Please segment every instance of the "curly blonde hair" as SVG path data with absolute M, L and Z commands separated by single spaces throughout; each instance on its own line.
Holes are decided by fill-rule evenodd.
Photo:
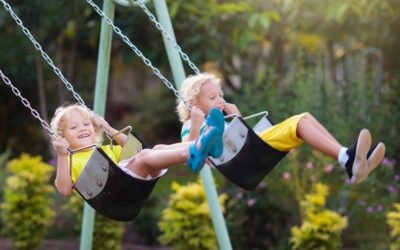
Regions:
M 79 112 L 84 116 L 88 118 L 89 118 L 93 125 L 96 135 L 96 143 L 101 143 L 102 139 L 102 131 L 101 129 L 95 121 L 97 115 L 92 111 L 86 107 L 80 104 L 76 103 L 77 104 L 71 104 L 64 106 L 58 107 L 55 112 L 53 117 L 51 120 L 50 124 L 51 128 L 56 134 L 57 135 L 64 138 L 64 132 L 66 119 L 66 115 L 75 110 Z
M 197 98 L 201 91 L 201 87 L 206 83 L 210 82 L 217 85 L 221 86 L 221 80 L 213 74 L 207 73 L 202 73 L 192 76 L 190 76 L 183 81 L 180 92 L 181 96 L 190 104 L 193 106 L 197 104 Z M 177 106 L 177 110 L 179 117 L 180 121 L 183 123 L 189 119 L 190 119 L 190 110 L 183 101 L 178 100 L 179 102 Z

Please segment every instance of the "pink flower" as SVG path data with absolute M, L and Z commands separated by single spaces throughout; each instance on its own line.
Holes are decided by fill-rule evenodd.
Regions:
M 239 200 L 242 199 L 243 195 L 243 193 L 242 192 L 238 192 L 235 196 L 235 198 Z
M 394 166 L 396 162 L 394 161 L 396 160 L 391 160 L 387 158 L 385 158 L 382 160 L 382 164 L 386 166 L 390 169 L 394 169 Z
M 389 186 L 388 187 L 388 191 L 391 193 L 396 193 L 397 191 L 396 187 L 395 187 L 391 185 Z
M 372 213 L 373 211 L 373 207 L 368 207 L 367 210 L 368 213 Z
M 53 166 L 57 166 L 57 162 L 56 159 L 53 158 L 49 160 L 48 163 L 48 164 Z
M 254 198 L 251 199 L 250 198 L 247 202 L 247 204 L 250 208 L 251 207 L 258 201 Z
M 308 162 L 306 165 L 307 169 L 311 169 L 310 170 L 314 168 L 314 166 L 312 162 Z
M 366 203 L 365 200 L 359 200 L 358 203 L 360 206 L 365 206 Z
M 327 173 L 329 173 L 333 171 L 333 165 L 331 164 L 329 164 L 324 167 L 324 171 Z
M 395 180 L 398 181 L 400 181 L 400 175 L 396 174 L 395 176 Z
M 380 204 L 376 206 L 376 210 L 379 211 L 383 211 L 384 207 L 384 205 Z
M 291 174 L 288 172 L 284 172 L 283 175 L 283 179 L 285 180 L 289 180 L 291 178 Z

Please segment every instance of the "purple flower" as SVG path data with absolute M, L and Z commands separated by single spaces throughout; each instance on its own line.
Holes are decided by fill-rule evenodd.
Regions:
M 362 199 L 358 201 L 358 205 L 361 206 L 365 206 L 366 204 L 365 200 L 362 200 Z
M 327 173 L 329 173 L 333 171 L 333 165 L 331 164 L 329 164 L 324 167 L 324 171 Z
M 238 192 L 235 197 L 235 198 L 239 200 L 242 199 L 243 195 L 243 193 L 242 192 Z
M 396 193 L 397 191 L 396 187 L 395 187 L 391 185 L 389 186 L 388 187 L 388 191 L 391 193 Z
M 291 178 L 291 174 L 288 172 L 284 172 L 283 175 L 283 179 L 285 180 L 289 180 Z
M 395 180 L 398 181 L 400 181 L 400 175 L 396 174 L 395 176 Z
M 396 160 L 391 160 L 387 158 L 385 158 L 382 160 L 382 164 L 386 166 L 390 169 L 394 169 L 394 166 L 396 162 L 394 161 Z
M 260 182 L 257 186 L 258 189 L 264 189 L 268 186 L 267 185 L 263 180 L 262 182 Z
M 56 166 L 56 160 L 54 159 L 50 159 L 48 162 L 49 165 Z
M 373 206 L 372 208 L 371 206 L 367 208 L 367 212 L 370 213 L 374 212 L 373 211 Z
M 254 198 L 252 198 L 247 201 L 247 205 L 250 207 L 251 207 L 258 201 Z
M 311 170 L 312 168 L 313 170 L 314 166 L 312 162 L 308 162 L 306 165 L 307 169 Z
M 382 204 L 380 204 L 376 206 L 376 210 L 379 211 L 383 211 L 384 207 L 384 205 Z

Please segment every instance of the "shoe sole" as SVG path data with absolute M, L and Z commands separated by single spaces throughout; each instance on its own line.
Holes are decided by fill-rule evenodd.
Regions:
M 361 178 L 362 177 L 367 174 L 368 169 L 367 166 L 367 155 L 368 151 L 371 146 L 371 135 L 368 129 L 362 129 L 360 133 L 358 138 L 356 150 L 354 163 L 354 167 L 352 171 L 353 173 L 353 177 L 351 178 L 351 182 L 354 183 L 359 183 Z
M 201 144 L 199 149 L 197 149 L 197 143 L 198 141 L 195 142 L 194 147 L 196 147 L 197 155 L 197 157 L 203 156 L 201 160 L 197 163 L 199 164 L 194 164 L 195 160 L 191 160 L 189 164 L 189 161 L 188 164 L 191 169 L 194 173 L 198 173 L 203 167 L 205 163 L 211 149 L 215 143 L 217 139 L 216 139 L 218 132 L 216 128 L 210 128 L 210 129 L 205 136 L 209 138 L 205 138 L 201 139 L 202 134 L 199 139 Z
M 370 156 L 367 161 L 367 166 L 368 170 L 366 174 L 362 176 L 359 180 L 359 184 L 360 183 L 365 180 L 368 176 L 370 172 L 371 172 L 380 164 L 384 157 L 385 153 L 385 147 L 384 143 L 380 142 L 376 147 Z

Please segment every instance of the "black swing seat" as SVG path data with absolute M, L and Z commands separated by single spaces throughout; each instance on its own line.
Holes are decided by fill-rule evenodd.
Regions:
M 151 193 L 155 185 L 159 178 L 154 179 L 150 181 L 137 179 L 126 173 L 111 160 L 101 148 L 96 148 L 75 184 L 74 187 L 83 199 L 94 209 L 100 214 L 111 219 L 118 221 L 130 221 L 136 218 L 142 206 Z M 146 145 L 132 132 L 128 135 L 128 139 L 122 150 L 120 160 L 126 158 L 130 158 L 142 149 Z
M 253 190 L 262 180 L 278 163 L 287 153 L 287 152 L 278 151 L 263 141 L 257 134 L 258 133 L 272 126 L 272 122 L 268 118 L 266 114 L 256 125 L 253 129 L 246 124 L 242 117 L 236 116 L 229 124 L 226 128 L 223 137 L 224 149 L 220 158 L 209 158 L 212 164 L 229 180 L 236 185 L 247 190 Z

